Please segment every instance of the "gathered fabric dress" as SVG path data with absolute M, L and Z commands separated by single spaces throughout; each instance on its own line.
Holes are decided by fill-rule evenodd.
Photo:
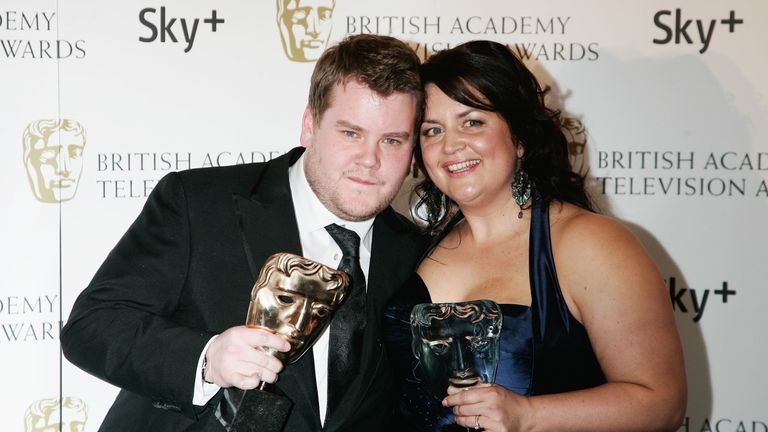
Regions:
M 500 338 L 500 359 L 495 383 L 521 395 L 538 395 L 564 392 L 593 387 L 605 383 L 605 377 L 595 355 L 585 329 L 573 316 L 568 309 L 559 286 L 551 248 L 548 206 L 535 199 L 531 214 L 529 264 L 532 305 L 500 304 L 503 320 Z M 401 287 L 387 306 L 383 320 L 383 337 L 394 372 L 399 398 L 393 420 L 392 430 L 423 431 L 440 431 L 467 430 L 457 426 L 451 409 L 444 407 L 430 389 L 411 347 L 410 313 L 415 304 L 432 302 L 426 285 L 415 271 L 408 281 Z M 433 243 L 432 248 L 464 217 L 459 213 Z

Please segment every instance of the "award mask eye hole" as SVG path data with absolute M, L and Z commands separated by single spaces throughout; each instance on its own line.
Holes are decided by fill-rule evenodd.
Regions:
M 300 24 L 305 20 L 306 20 L 309 14 L 307 10 L 305 9 L 297 9 L 293 11 L 286 14 L 288 14 L 289 15 L 291 23 L 294 24 Z
M 69 156 L 74 158 L 81 157 L 83 152 L 83 147 L 77 146 L 70 146 L 69 149 Z
M 441 356 L 447 354 L 451 346 L 452 340 L 450 337 L 449 339 L 437 340 L 433 340 L 425 341 L 435 355 Z
M 286 295 L 279 295 L 278 294 L 277 299 L 281 304 L 288 305 L 295 303 L 295 299 L 293 297 Z
M 470 337 L 466 338 L 470 341 L 470 346 L 472 351 L 481 351 L 487 349 L 489 345 L 489 341 L 488 338 L 482 337 Z
M 321 305 L 318 305 L 314 307 L 314 314 L 319 317 L 322 318 L 326 317 L 330 312 L 330 309 L 326 307 Z
M 45 149 L 47 150 L 43 150 L 39 155 L 39 158 L 42 163 L 46 163 L 57 158 L 58 152 L 54 150 L 50 149 Z

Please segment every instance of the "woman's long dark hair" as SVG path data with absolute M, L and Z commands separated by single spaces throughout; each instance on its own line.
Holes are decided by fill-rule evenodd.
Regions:
M 543 202 L 548 203 L 554 200 L 571 203 L 593 212 L 593 207 L 585 191 L 583 175 L 573 172 L 568 156 L 568 141 L 563 129 L 579 129 L 575 133 L 584 132 L 578 120 L 563 117 L 559 111 L 546 107 L 544 97 L 550 88 L 542 89 L 535 77 L 515 55 L 504 45 L 489 41 L 473 41 L 434 54 L 420 67 L 423 85 L 434 84 L 449 97 L 467 106 L 498 113 L 507 123 L 514 142 L 525 149 L 521 167 L 528 175 Z M 420 146 L 417 144 L 415 153 L 418 166 L 427 178 L 416 187 L 417 198 L 417 213 L 426 217 L 427 229 L 433 232 L 443 226 L 456 210 L 456 205 L 438 189 L 427 175 Z

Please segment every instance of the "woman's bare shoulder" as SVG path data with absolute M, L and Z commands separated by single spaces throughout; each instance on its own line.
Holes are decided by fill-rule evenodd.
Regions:
M 552 248 L 559 279 L 567 297 L 571 297 L 577 308 L 583 310 L 583 302 L 597 295 L 623 296 L 637 290 L 644 290 L 651 286 L 663 288 L 663 283 L 655 263 L 637 238 L 628 227 L 615 218 L 590 212 L 568 204 L 561 205 L 554 204 L 551 211 Z
M 603 257 L 607 259 L 618 254 L 646 253 L 635 236 L 623 223 L 612 217 L 588 211 L 568 203 L 553 203 L 550 208 L 550 221 L 552 236 L 553 248 L 565 253 L 578 255 L 589 254 L 591 258 Z

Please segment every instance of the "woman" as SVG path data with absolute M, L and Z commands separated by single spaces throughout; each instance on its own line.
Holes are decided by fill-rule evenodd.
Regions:
M 426 214 L 428 229 L 437 236 L 411 281 L 396 294 L 385 315 L 385 337 L 401 391 L 399 420 L 406 430 L 443 431 L 460 426 L 491 431 L 547 430 L 626 431 L 676 430 L 686 407 L 686 382 L 681 347 L 664 283 L 650 257 L 630 231 L 613 219 L 594 213 L 584 190 L 583 178 L 571 171 L 560 113 L 544 107 L 544 92 L 528 69 L 502 44 L 476 40 L 433 55 L 421 68 L 427 96 L 416 161 L 428 177 L 418 186 L 420 214 Z M 501 357 L 495 385 L 481 384 L 468 389 L 449 387 L 442 401 L 431 395 L 405 336 L 412 305 L 424 302 L 456 302 L 490 298 L 502 307 Z

